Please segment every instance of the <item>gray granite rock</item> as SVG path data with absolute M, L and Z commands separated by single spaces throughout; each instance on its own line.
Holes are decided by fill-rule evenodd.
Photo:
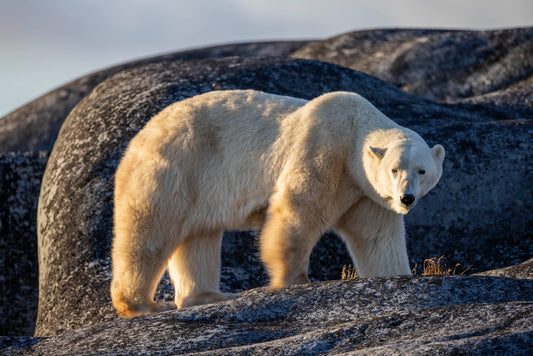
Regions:
M 157 56 L 130 62 L 108 68 L 82 77 L 51 91 L 16 110 L 0 119 L 0 152 L 23 151 L 51 151 L 60 128 L 66 117 L 76 104 L 100 83 L 118 72 L 150 63 L 162 63 L 170 61 L 211 58 L 229 56 L 287 56 L 298 48 L 310 43 L 310 41 L 281 41 L 277 42 L 266 42 L 233 44 L 209 47 Z
M 210 90 L 249 88 L 298 97 L 313 98 L 326 91 L 346 90 L 359 92 L 393 119 L 420 132 L 430 144 L 441 143 L 448 149 L 442 182 L 407 218 L 408 242 L 413 264 L 432 254 L 446 254 L 452 261 L 469 262 L 486 269 L 522 262 L 531 256 L 531 205 L 533 188 L 529 185 L 531 150 L 532 121 L 521 117 L 522 113 L 512 109 L 465 105 L 440 105 L 408 94 L 383 81 L 336 65 L 308 61 L 243 57 L 195 61 L 150 64 L 119 73 L 103 82 L 75 107 L 65 122 L 51 155 L 43 181 L 38 217 L 40 282 L 39 311 L 35 334 L 45 336 L 115 319 L 109 300 L 110 261 L 109 256 L 112 216 L 112 175 L 128 142 L 150 117 L 172 102 Z M 264 283 L 264 274 L 254 252 L 254 234 L 239 232 L 226 235 L 223 269 L 222 284 L 223 289 L 238 290 L 256 287 Z M 343 246 L 330 234 L 320 246 L 311 261 L 311 276 L 316 279 L 338 278 L 346 256 Z M 167 279 L 160 287 L 159 299 L 172 298 Z
M 395 29 L 360 31 L 343 34 L 323 41 L 317 41 L 294 52 L 292 57 L 325 61 L 338 64 L 367 73 L 394 84 L 406 91 L 432 100 L 450 103 L 464 102 L 519 106 L 529 108 L 533 107 L 533 27 L 485 31 L 463 31 L 416 29 Z
M 479 276 L 504 277 L 507 278 L 530 279 L 533 279 L 533 258 L 532 258 L 522 263 L 517 265 L 515 265 L 493 270 L 486 271 L 475 274 Z
M 38 287 L 36 223 L 37 215 L 37 197 L 39 193 L 41 180 L 48 156 L 47 152 L 18 154 L 12 153 L 0 155 L 0 335 L 33 335 L 37 311 Z
M 106 322 L 72 331 L 48 338 L 16 338 L 0 340 L 0 350 L 7 354 L 101 355 L 152 354 L 203 354 L 216 355 L 237 354 L 285 355 L 354 354 L 418 354 L 529 355 L 533 350 L 533 280 L 481 277 L 442 277 L 434 276 L 361 279 L 306 284 L 269 292 L 262 288 L 249 291 L 241 298 L 216 304 L 194 307 L 138 318 Z

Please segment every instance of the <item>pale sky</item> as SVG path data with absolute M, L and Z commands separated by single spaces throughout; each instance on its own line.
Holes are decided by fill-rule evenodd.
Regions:
M 396 27 L 448 28 L 459 29 L 486 29 L 533 26 L 533 0 L 253 0 L 0 0 L 0 117 L 51 90 L 83 75 L 114 65 L 145 57 L 212 45 L 251 41 L 303 39 L 322 39 L 350 31 L 373 28 Z

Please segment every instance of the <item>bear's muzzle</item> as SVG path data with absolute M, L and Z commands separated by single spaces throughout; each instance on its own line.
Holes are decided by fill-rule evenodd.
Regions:
M 412 194 L 404 194 L 400 199 L 400 200 L 405 206 L 409 206 L 414 203 L 415 199 L 416 199 L 414 195 Z

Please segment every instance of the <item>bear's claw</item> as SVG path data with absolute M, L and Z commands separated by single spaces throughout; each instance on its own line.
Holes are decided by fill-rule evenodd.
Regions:
M 158 303 L 151 303 L 147 305 L 143 304 L 135 304 L 119 303 L 115 303 L 115 307 L 119 315 L 125 318 L 128 318 L 145 315 L 167 311 L 177 309 L 175 302 L 160 302 Z

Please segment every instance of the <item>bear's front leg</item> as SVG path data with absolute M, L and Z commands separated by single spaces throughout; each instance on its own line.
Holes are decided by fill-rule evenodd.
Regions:
M 341 219 L 337 228 L 345 242 L 352 257 L 359 277 L 365 278 L 374 277 L 382 277 L 398 275 L 411 275 L 406 248 L 403 216 L 380 206 L 367 198 L 363 198 L 349 211 Z
M 320 229 L 317 229 L 316 224 L 308 221 L 307 217 L 312 216 L 305 211 L 297 211 L 289 202 L 281 202 L 270 206 L 266 222 L 261 232 L 260 239 L 260 250 L 261 258 L 267 269 L 270 279 L 270 288 L 275 289 L 285 287 L 294 284 L 309 283 L 308 273 L 307 275 L 309 260 L 312 249 L 320 236 Z

